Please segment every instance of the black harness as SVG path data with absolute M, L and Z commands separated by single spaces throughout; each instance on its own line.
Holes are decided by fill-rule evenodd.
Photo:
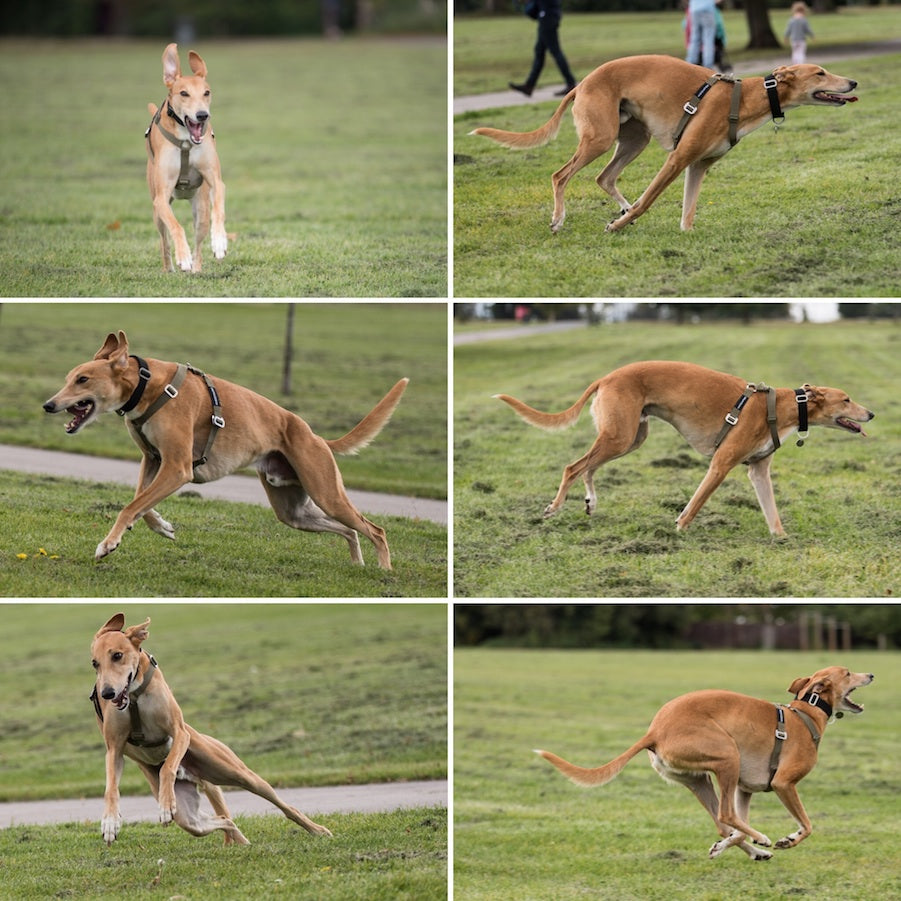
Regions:
M 198 169 L 190 167 L 189 157 L 193 142 L 187 139 L 180 139 L 160 126 L 162 107 L 160 107 L 154 116 L 145 132 L 149 154 L 152 160 L 154 156 L 151 140 L 149 136 L 154 124 L 166 139 L 180 149 L 181 153 L 180 169 L 179 176 L 174 188 L 173 194 L 176 199 L 191 199 L 204 180 Z M 184 121 L 175 113 L 167 99 L 166 103 L 167 115 L 180 125 L 186 127 Z
M 769 762 L 769 778 L 765 791 L 771 791 L 773 779 L 778 769 L 782 748 L 787 738 L 787 733 L 785 727 L 784 710 L 790 710 L 799 717 L 807 728 L 814 743 L 814 747 L 818 748 L 821 737 L 813 720 L 805 711 L 789 705 L 776 704 L 777 718 L 774 747 Z M 832 717 L 832 707 L 816 693 L 809 693 L 803 697 L 794 699 L 807 703 L 824 711 L 828 717 Z
M 129 421 L 144 450 L 158 461 L 162 461 L 162 456 L 157 448 L 143 434 L 142 428 L 146 423 L 164 404 L 178 396 L 178 391 L 188 372 L 203 378 L 210 396 L 212 406 L 211 429 L 202 456 L 191 463 L 194 469 L 206 463 L 218 432 L 225 427 L 219 396 L 211 379 L 206 373 L 193 367 L 189 364 L 180 363 L 171 382 L 166 385 L 160 395 L 143 414 Z M 125 415 L 137 406 L 152 375 L 148 365 L 144 359 L 134 355 L 129 355 L 137 361 L 139 381 L 128 401 L 116 411 L 120 415 Z
M 142 649 L 142 653 L 149 657 L 149 665 L 141 684 L 132 690 L 129 688 L 128 695 L 129 703 L 128 708 L 131 724 L 131 730 L 127 739 L 128 743 L 138 747 L 149 748 L 161 747 L 169 741 L 169 735 L 156 742 L 147 741 L 142 728 L 138 704 L 138 699 L 145 691 L 152 679 L 158 667 L 158 663 L 152 655 Z M 93 702 L 96 714 L 101 723 L 104 719 L 96 684 L 89 699 Z
M 726 414 L 724 423 L 714 442 L 714 448 L 718 448 L 729 432 L 737 424 L 741 412 L 750 397 L 757 392 L 767 392 L 767 421 L 773 442 L 773 453 L 782 445 L 778 434 L 776 414 L 776 389 L 761 383 L 755 384 L 748 383 L 743 393 L 731 410 Z M 808 434 L 808 399 L 805 387 L 794 388 L 795 399 L 798 409 L 799 422 L 797 447 L 803 446 L 804 440 Z

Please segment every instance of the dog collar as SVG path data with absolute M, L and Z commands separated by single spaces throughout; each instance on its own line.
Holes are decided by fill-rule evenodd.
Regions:
M 771 112 L 776 130 L 784 121 L 785 117 L 781 107 L 777 89 L 777 80 L 774 74 L 771 73 L 763 79 Z
M 184 122 L 175 112 L 171 106 L 171 104 L 167 99 L 167 115 L 180 125 L 186 127 Z
M 796 697 L 796 699 L 818 708 L 828 715 L 826 716 L 831 718 L 833 713 L 833 709 L 831 705 L 824 701 L 818 693 L 811 692 L 801 697 Z
M 123 415 L 135 408 L 140 401 L 145 389 L 146 385 L 151 378 L 151 373 L 145 360 L 135 355 L 130 355 L 130 358 L 136 360 L 138 364 L 138 372 L 139 380 L 137 385 L 127 402 L 116 411 L 119 415 Z
M 797 447 L 802 447 L 809 432 L 808 423 L 808 399 L 806 391 L 803 387 L 794 389 L 796 402 L 798 407 L 799 423 Z

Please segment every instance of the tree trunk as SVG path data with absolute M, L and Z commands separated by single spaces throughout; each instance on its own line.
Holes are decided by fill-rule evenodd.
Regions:
M 781 46 L 771 27 L 767 0 L 746 0 L 746 10 L 749 33 L 749 40 L 746 49 L 762 49 L 777 48 Z

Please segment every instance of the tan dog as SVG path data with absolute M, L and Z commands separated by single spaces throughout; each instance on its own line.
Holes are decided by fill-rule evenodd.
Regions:
M 193 76 L 182 76 L 176 43 L 167 46 L 163 54 L 163 80 L 169 94 L 160 109 L 152 103 L 147 106 L 153 119 L 146 133 L 148 158 L 147 179 L 153 206 L 153 219 L 161 237 L 162 264 L 164 271 L 173 271 L 173 255 L 177 266 L 184 271 L 201 272 L 201 245 L 210 231 L 212 251 L 216 259 L 225 258 L 228 242 L 225 227 L 225 186 L 222 180 L 209 111 L 211 92 L 206 80 L 207 68 L 202 58 L 192 50 L 188 55 Z M 172 212 L 172 199 L 191 199 L 196 240 L 192 256 L 184 230 Z
M 557 233 L 565 218 L 564 193 L 567 181 L 616 143 L 615 154 L 597 178 L 598 185 L 616 200 L 624 215 L 607 225 L 607 231 L 621 229 L 645 212 L 670 183 L 687 168 L 680 228 L 691 230 L 702 180 L 713 163 L 731 149 L 729 116 L 732 104 L 733 86 L 724 80 L 717 83 L 699 101 L 695 95 L 713 72 L 672 57 L 651 55 L 617 59 L 600 66 L 567 94 L 550 120 L 543 127 L 528 133 L 507 132 L 492 128 L 477 128 L 473 132 L 512 148 L 530 148 L 546 144 L 557 135 L 565 109 L 571 104 L 580 143 L 572 159 L 552 176 L 555 206 L 550 228 Z M 858 99 L 847 94 L 857 86 L 855 81 L 828 73 L 819 66 L 806 64 L 775 68 L 772 82 L 782 110 L 802 105 L 839 106 Z M 630 205 L 615 184 L 620 174 L 646 147 L 653 136 L 669 154 L 661 170 L 634 205 Z M 736 141 L 774 117 L 763 77 L 743 79 L 734 137 Z M 680 139 L 675 136 L 687 105 L 697 108 Z
M 289 818 L 313 834 L 328 835 L 332 834 L 283 801 L 269 783 L 247 767 L 229 747 L 212 737 L 198 732 L 185 722 L 181 710 L 153 657 L 142 649 L 150 621 L 124 629 L 124 614 L 115 614 L 94 636 L 91 650 L 93 666 L 97 674 L 93 699 L 99 727 L 106 743 L 106 776 L 105 807 L 101 825 L 102 836 L 109 845 L 117 838 L 121 824 L 119 785 L 125 755 L 137 762 L 160 805 L 160 822 L 166 826 L 173 821 L 194 836 L 204 836 L 220 828 L 226 843 L 250 844 L 232 820 L 219 785 L 240 787 L 270 801 Z M 200 791 L 204 792 L 214 808 L 215 816 L 200 809 Z
M 733 845 L 737 845 L 754 860 L 772 858 L 770 839 L 747 824 L 751 794 L 772 790 L 797 823 L 799 829 L 774 843 L 777 850 L 793 847 L 811 834 L 811 824 L 795 786 L 816 765 L 819 740 L 828 722 L 846 712 L 859 715 L 864 708 L 848 699 L 855 689 L 873 682 L 873 674 L 854 673 L 835 665 L 794 681 L 788 690 L 797 697 L 785 707 L 730 691 L 710 690 L 688 693 L 665 704 L 654 717 L 645 736 L 609 764 L 592 769 L 575 766 L 547 751 L 536 750 L 576 784 L 587 787 L 603 785 L 615 778 L 631 758 L 646 748 L 653 768 L 665 779 L 687 786 L 710 814 L 722 838 L 709 849 L 711 859 Z M 720 792 L 718 799 L 710 773 L 716 776 Z M 753 848 L 747 838 L 763 848 Z
M 602 464 L 636 450 L 647 438 L 650 415 L 670 423 L 700 453 L 712 457 L 708 472 L 677 520 L 678 529 L 685 529 L 732 468 L 741 463 L 749 465 L 748 473 L 772 535 L 785 535 L 775 503 L 770 473 L 772 456 L 782 440 L 799 430 L 802 414 L 810 424 L 866 435 L 856 423 L 869 421 L 876 415 L 857 404 L 839 389 L 806 385 L 799 389 L 774 389 L 746 384 L 742 379 L 689 363 L 651 361 L 628 364 L 593 382 L 570 408 L 558 414 L 542 413 L 507 395 L 496 395 L 530 424 L 546 429 L 560 429 L 574 424 L 586 402 L 593 396 L 592 413 L 599 434 L 587 454 L 565 467 L 558 493 L 543 513 L 547 517 L 559 511 L 572 484 L 581 476 L 586 486 L 586 513 L 593 513 L 597 500 L 592 477 Z M 735 418 L 735 424 L 723 435 L 724 419 Z M 773 404 L 773 422 L 769 423 L 769 404 Z M 744 397 L 738 414 L 733 408 Z
M 174 528 L 152 508 L 187 483 L 213 481 L 246 466 L 255 466 L 277 518 L 293 528 L 315 532 L 333 532 L 348 540 L 352 562 L 363 565 L 357 532 L 362 532 L 375 546 L 381 568 L 391 569 L 390 554 L 384 530 L 363 517 L 348 498 L 333 454 L 353 454 L 377 436 L 397 406 L 409 379 L 401 379 L 358 425 L 341 438 L 330 441 L 317 436 L 302 418 L 248 389 L 179 364 L 130 356 L 126 334 L 110 334 L 93 359 L 70 370 L 63 388 L 43 405 L 47 413 L 69 412 L 73 417 L 65 431 L 74 434 L 105 412 L 117 411 L 124 416 L 130 434 L 144 453 L 135 498 L 121 511 L 107 537 L 96 547 L 97 560 L 116 550 L 125 531 L 142 517 L 152 530 L 173 540 Z

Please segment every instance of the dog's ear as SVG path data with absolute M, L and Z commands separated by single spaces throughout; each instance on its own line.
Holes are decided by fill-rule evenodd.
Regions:
M 205 78 L 207 74 L 207 68 L 202 58 L 193 50 L 189 52 L 189 64 L 192 71 L 197 77 Z
M 824 392 L 819 388 L 805 383 L 802 387 L 805 392 L 809 403 L 818 403 L 822 402 L 825 396 Z
M 109 619 L 105 625 L 96 633 L 95 638 L 98 638 L 102 635 L 109 632 L 122 632 L 125 621 L 124 613 L 117 613 Z
M 102 346 L 94 355 L 94 360 L 108 359 L 117 352 L 120 342 L 120 337 L 110 332 Z M 120 336 L 124 336 L 124 333 L 120 332 Z
M 787 82 L 793 80 L 795 76 L 795 74 L 791 67 L 784 66 L 780 66 L 773 69 L 773 74 L 777 81 L 778 82 Z
M 130 627 L 127 629 L 123 630 L 125 635 L 137 649 L 139 648 L 143 641 L 147 639 L 149 635 L 149 631 L 148 627 L 151 621 L 149 617 L 142 624 Z
M 802 677 L 793 681 L 793 682 L 786 691 L 797 696 L 805 686 L 809 680 L 810 677 Z
M 171 87 L 172 83 L 181 76 L 179 56 L 176 43 L 170 43 L 165 49 L 162 56 L 163 68 L 163 82 L 167 87 Z

